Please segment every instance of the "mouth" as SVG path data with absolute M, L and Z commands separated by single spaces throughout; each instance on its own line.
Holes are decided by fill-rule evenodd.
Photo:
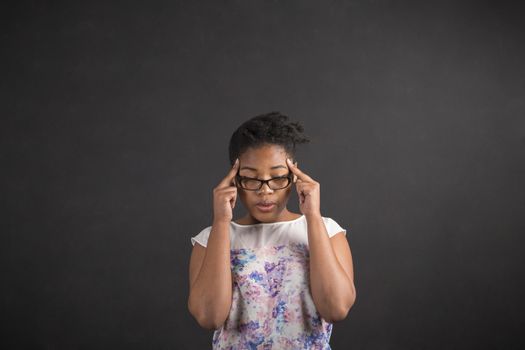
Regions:
M 257 203 L 256 207 L 261 211 L 266 212 L 268 212 L 274 209 L 275 205 L 275 203 L 271 202 L 259 202 L 261 203 Z

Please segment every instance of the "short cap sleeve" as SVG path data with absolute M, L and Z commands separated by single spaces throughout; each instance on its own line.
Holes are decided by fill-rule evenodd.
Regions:
M 329 238 L 333 237 L 336 234 L 342 231 L 346 237 L 346 234 L 347 230 L 341 227 L 336 221 L 331 218 L 324 218 L 325 224 Z
M 191 237 L 191 242 L 193 247 L 195 244 L 195 242 L 199 243 L 201 246 L 206 247 L 207 247 L 207 243 L 209 236 L 212 227 L 210 226 L 204 229 L 198 234 L 195 236 Z

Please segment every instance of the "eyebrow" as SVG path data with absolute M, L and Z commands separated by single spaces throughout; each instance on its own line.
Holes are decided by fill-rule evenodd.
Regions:
M 272 171 L 274 169 L 282 168 L 286 169 L 288 168 L 282 165 L 279 165 L 271 167 Z M 257 171 L 257 169 L 249 167 L 241 167 L 240 170 L 245 169 Z

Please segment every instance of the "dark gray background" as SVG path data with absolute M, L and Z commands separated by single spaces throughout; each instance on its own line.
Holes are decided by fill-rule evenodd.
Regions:
M 186 308 L 191 237 L 212 223 L 212 189 L 228 172 L 227 144 L 232 133 L 246 118 L 277 109 L 302 123 L 313 141 L 298 153 L 300 168 L 321 183 L 322 214 L 345 226 L 354 257 L 357 301 L 345 321 L 335 324 L 330 345 L 335 349 L 519 349 L 525 345 L 519 336 L 523 323 L 525 203 L 525 58 L 523 12 L 518 4 L 499 1 L 238 1 L 94 2 L 4 2 L 2 6 L 1 131 L 1 239 L 3 348 L 68 349 L 210 349 L 212 332 L 200 329 Z M 297 213 L 297 198 L 294 192 L 289 207 Z

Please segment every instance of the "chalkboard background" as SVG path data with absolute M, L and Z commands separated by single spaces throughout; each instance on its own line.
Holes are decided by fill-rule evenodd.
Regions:
M 299 150 L 299 167 L 321 183 L 322 214 L 345 226 L 353 253 L 357 299 L 346 320 L 335 324 L 330 345 L 335 349 L 517 349 L 525 346 L 520 334 L 524 322 L 525 146 L 525 55 L 523 15 L 519 2 L 483 1 L 240 1 L 92 2 L 15 1 L 1 5 L 1 187 L 2 349 L 210 349 L 212 332 L 200 328 L 187 309 L 190 238 L 212 222 L 212 189 L 228 171 L 227 143 L 234 129 L 251 116 L 277 110 L 302 123 L 314 142 Z M 288 207 L 298 213 L 295 192 Z M 237 218 L 243 211 L 242 205 L 235 207 Z

